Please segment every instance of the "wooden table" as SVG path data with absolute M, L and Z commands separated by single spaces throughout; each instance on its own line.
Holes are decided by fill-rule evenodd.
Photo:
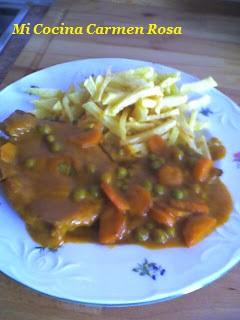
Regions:
M 14 64 L 1 86 L 3 87 L 9 83 L 27 74 L 50 65 L 71 60 L 94 57 L 123 57 L 137 59 L 148 60 L 168 65 L 201 77 L 212 75 L 217 81 L 221 90 L 240 104 L 240 35 L 239 31 L 240 23 L 240 3 L 228 1 L 193 1 L 144 0 L 96 1 L 88 1 L 58 0 L 50 9 L 43 20 L 46 25 L 55 25 L 61 22 L 70 25 L 85 25 L 89 23 L 96 23 L 100 25 L 146 25 L 150 23 L 156 23 L 160 25 L 182 25 L 184 33 L 182 36 L 97 36 L 33 36 Z M 240 319 L 240 267 L 238 266 L 221 279 L 208 287 L 176 300 L 148 306 L 116 309 L 98 308 L 93 308 L 60 302 L 41 295 L 19 285 L 2 275 L 0 277 L 0 320 L 35 320 L 96 319 L 156 319 L 167 320 L 171 319 L 198 320 L 235 320 Z

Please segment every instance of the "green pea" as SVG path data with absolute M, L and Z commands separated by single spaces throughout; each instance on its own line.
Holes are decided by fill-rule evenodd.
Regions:
M 93 129 L 95 127 L 95 123 L 89 123 L 87 126 L 88 129 Z
M 153 153 L 150 153 L 148 156 L 149 159 L 152 160 L 152 161 L 157 159 L 157 155 Z
M 100 188 L 97 186 L 92 186 L 90 190 L 91 197 L 92 195 L 94 198 L 98 198 L 100 195 Z
M 96 171 L 96 166 L 93 164 L 89 164 L 88 167 L 88 171 L 92 174 L 94 174 Z
M 176 231 L 175 227 L 166 227 L 165 230 L 167 234 L 168 234 L 170 238 L 174 238 L 176 235 Z
M 52 152 L 59 152 L 63 150 L 63 145 L 62 144 L 58 142 L 54 142 L 53 145 L 52 143 L 50 148 Z
M 149 180 L 145 180 L 143 184 L 143 186 L 147 191 L 151 192 L 153 188 L 153 185 L 151 181 Z
M 39 132 L 44 135 L 48 135 L 52 132 L 52 128 L 47 124 L 46 124 L 39 126 Z
M 155 170 L 159 169 L 164 163 L 166 161 L 162 158 L 157 159 L 153 160 L 151 164 L 151 168 Z
M 61 174 L 69 176 L 71 174 L 72 170 L 72 168 L 70 164 L 66 163 L 62 163 L 58 165 L 58 170 L 60 174 L 61 172 Z
M 36 159 L 32 158 L 28 158 L 24 163 L 24 166 L 29 169 L 31 169 L 35 167 L 36 163 Z
M 77 188 L 73 193 L 73 200 L 77 202 L 78 202 L 86 198 L 87 197 L 87 193 L 86 189 L 82 188 Z
M 165 187 L 159 184 L 158 184 L 154 186 L 154 192 L 156 196 L 160 196 L 164 195 L 166 191 Z
M 192 187 L 193 191 L 197 194 L 199 194 L 201 191 L 201 186 L 198 184 L 194 184 Z
M 169 237 L 167 233 L 163 230 L 159 228 L 157 228 L 152 231 L 152 237 L 153 241 L 159 243 L 164 244 L 168 241 Z
M 117 172 L 118 178 L 122 179 L 123 178 L 127 177 L 128 173 L 128 170 L 124 167 L 119 167 Z
M 175 189 L 172 191 L 172 195 L 175 199 L 180 200 L 184 198 L 185 198 L 186 194 L 185 190 L 181 189 Z
M 108 184 L 110 184 L 112 181 L 112 173 L 110 172 L 105 172 L 102 176 L 102 180 Z
M 55 142 L 55 136 L 51 134 L 47 135 L 46 138 L 47 142 L 51 143 Z
M 124 150 L 121 148 L 120 150 L 119 148 L 118 155 L 121 157 L 123 157 L 125 154 Z
M 148 221 L 145 225 L 146 229 L 149 230 L 153 230 L 155 227 L 156 226 L 154 222 L 150 221 Z
M 146 241 L 149 239 L 149 231 L 146 229 L 142 227 L 141 227 L 137 229 L 135 233 L 136 240 L 141 242 L 145 242 Z

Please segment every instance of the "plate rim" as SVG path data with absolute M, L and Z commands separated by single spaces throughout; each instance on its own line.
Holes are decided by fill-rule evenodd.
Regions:
M 228 263 L 223 266 L 220 271 L 215 272 L 216 275 L 214 277 L 214 273 L 208 276 L 201 279 L 201 282 L 204 278 L 207 282 L 202 285 L 194 286 L 192 289 L 175 296 L 171 296 L 169 297 L 142 302 L 130 303 L 116 303 L 112 304 L 104 303 L 96 303 L 80 301 L 69 299 L 59 297 L 52 294 L 48 294 L 40 290 L 33 288 L 18 280 L 13 277 L 5 272 L 0 270 L 1 273 L 8 277 L 15 282 L 36 292 L 41 294 L 61 301 L 88 306 L 95 307 L 126 307 L 147 305 L 172 300 L 178 298 L 187 294 L 195 291 L 199 289 L 207 286 L 219 279 L 234 267 L 240 262 L 240 255 L 237 257 L 231 257 Z M 173 69 L 180 72 L 190 77 L 194 80 L 198 80 L 199 78 L 180 70 L 170 66 L 145 60 L 141 60 L 120 58 L 113 58 L 109 57 L 107 58 L 99 58 L 79 59 L 56 64 L 41 69 L 22 77 L 19 79 L 9 84 L 0 91 L 0 97 L 11 86 L 21 80 L 34 75 L 44 70 L 50 70 L 64 65 L 81 62 L 85 63 L 94 62 L 113 60 L 117 62 L 120 60 L 131 62 L 146 64 L 150 64 L 154 67 L 156 65 L 161 67 L 165 67 Z M 234 109 L 240 114 L 240 109 L 236 103 L 229 97 L 217 89 L 212 89 L 212 90 L 223 97 L 227 102 L 231 104 Z M 185 291 L 184 287 L 177 291 Z M 211 277 L 213 278 L 209 281 L 207 279 Z M 192 284 L 186 286 L 191 288 Z M 197 281 L 200 282 L 200 280 Z

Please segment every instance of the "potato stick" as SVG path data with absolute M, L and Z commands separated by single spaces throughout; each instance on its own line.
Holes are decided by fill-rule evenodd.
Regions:
M 178 109 L 173 109 L 173 110 L 159 114 L 160 115 L 151 115 L 146 117 L 145 120 L 146 122 L 151 121 L 153 121 L 167 118 L 171 117 L 178 116 L 180 113 Z
M 143 155 L 147 154 L 147 149 L 145 143 L 136 143 L 138 144 L 134 144 L 130 146 L 130 149 L 133 154 L 136 154 Z
M 172 96 L 164 97 L 161 102 L 162 107 L 175 107 L 183 104 L 187 102 L 188 98 L 187 95 L 181 95 L 177 96 Z
M 137 102 L 140 103 L 142 107 L 152 109 L 156 107 L 158 102 L 156 99 L 146 98 L 142 98 L 144 99 L 141 99 Z
M 99 87 L 99 88 L 95 94 L 95 98 L 97 102 L 101 102 L 102 96 L 106 88 L 110 82 L 112 78 L 111 77 L 111 72 L 112 71 L 108 70 L 105 77 L 103 79 L 102 83 Z
M 154 123 L 137 122 L 127 122 L 126 125 L 127 129 L 141 131 L 154 127 Z
M 62 101 L 58 101 L 53 105 L 52 110 L 57 113 L 61 112 L 63 110 L 63 106 L 61 102 Z
M 202 93 L 200 92 L 206 91 L 213 88 L 217 86 L 217 84 L 215 80 L 211 77 L 208 77 L 208 78 L 198 81 L 191 83 L 183 84 L 180 89 L 180 91 L 183 95 L 184 94 L 191 92 L 197 92 Z
M 109 115 L 114 116 L 115 116 L 126 107 L 135 103 L 140 99 L 145 97 L 154 96 L 160 96 L 163 94 L 162 93 L 161 89 L 157 86 L 156 87 L 144 89 L 141 89 L 136 91 L 131 94 L 129 94 L 119 102 L 120 103 L 115 104 L 109 108 Z
M 189 119 L 189 127 L 192 131 L 193 132 L 194 132 L 197 118 L 198 112 L 199 111 L 195 110 L 191 113 L 191 115 Z
M 161 124 L 154 128 L 138 134 L 128 137 L 127 140 L 128 143 L 133 144 L 141 142 L 146 140 L 151 136 L 155 134 L 157 134 L 161 135 L 168 131 L 176 125 L 176 120 L 169 120 Z
M 107 116 L 103 116 L 103 112 L 94 102 L 90 101 L 82 105 L 83 109 L 84 109 L 93 116 L 105 126 L 113 133 L 119 137 L 121 137 L 121 133 L 120 132 L 118 122 L 111 118 Z
M 96 85 L 91 75 L 90 77 L 85 80 L 83 84 L 83 85 L 92 97 L 93 97 L 95 93 L 97 88 L 96 89 Z
M 175 127 L 171 129 L 169 136 L 169 141 L 168 141 L 170 145 L 175 145 L 177 141 L 179 134 L 179 129 L 176 127 Z
M 211 155 L 206 139 L 203 135 L 199 137 L 197 141 L 197 144 L 201 151 L 201 154 L 206 157 L 206 158 L 211 159 Z
M 125 109 L 122 113 L 120 117 L 119 123 L 119 127 L 121 134 L 121 140 L 125 140 L 126 138 L 127 131 L 126 128 L 126 123 L 129 111 Z
M 178 73 L 171 75 L 162 81 L 159 86 L 163 89 L 168 88 L 173 84 L 180 80 L 180 72 L 176 72 Z
M 27 89 L 26 92 L 32 95 L 35 95 L 45 99 L 46 98 L 61 98 L 63 96 L 63 92 L 62 91 L 58 89 L 42 88 L 35 87 L 31 87 Z
M 70 107 L 69 102 L 69 98 L 65 95 L 62 101 L 63 107 L 68 118 L 69 118 L 70 122 L 73 122 L 74 120 L 73 114 Z
M 44 109 L 49 109 L 51 110 L 52 108 L 58 100 L 56 99 L 58 98 L 51 98 L 47 99 L 43 99 L 37 100 L 32 101 L 36 108 L 39 109 L 43 108 Z
M 113 104 L 117 102 L 122 98 L 124 97 L 125 93 L 122 91 L 117 91 L 113 92 L 107 92 L 103 95 L 101 103 L 105 105 L 112 104 Z

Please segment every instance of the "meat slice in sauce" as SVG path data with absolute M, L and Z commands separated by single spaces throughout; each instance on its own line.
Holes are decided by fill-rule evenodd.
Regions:
M 31 130 L 36 127 L 37 121 L 37 120 L 34 115 L 18 110 L 17 110 L 7 118 L 1 125 L 1 129 L 5 134 L 14 139 L 18 139 L 18 138 Z
M 40 225 L 42 234 L 48 234 L 49 246 L 57 246 L 64 242 L 64 237 L 66 233 L 80 227 L 89 227 L 97 221 L 102 207 L 102 198 L 96 195 L 96 186 L 100 184 L 100 180 L 104 171 L 114 166 L 99 146 L 93 145 L 83 148 L 79 145 L 71 142 L 70 137 L 77 136 L 86 138 L 85 131 L 73 125 L 42 120 L 37 121 L 34 116 L 20 112 L 16 112 L 3 123 L 6 133 L 17 139 L 13 148 L 6 148 L 13 145 L 9 142 L 2 145 L 1 162 L 5 161 L 7 165 L 11 161 L 11 173 L 6 173 L 5 166 L 0 166 L 4 181 L 5 190 L 10 200 L 21 215 L 31 230 L 32 235 L 39 230 Z M 78 198 L 74 197 L 76 190 L 85 190 Z M 62 148 L 54 150 L 52 145 L 57 142 Z M 15 159 L 15 150 L 17 154 L 17 159 Z

